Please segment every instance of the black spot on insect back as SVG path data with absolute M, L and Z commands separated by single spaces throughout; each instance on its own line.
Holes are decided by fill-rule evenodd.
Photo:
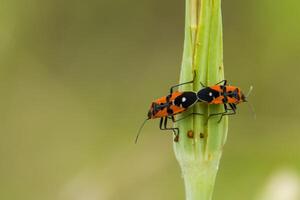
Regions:
M 197 94 L 194 92 L 183 92 L 182 94 L 175 98 L 174 104 L 177 106 L 184 107 L 182 108 L 187 108 L 191 106 L 197 102 L 198 98 L 197 99 Z
M 214 101 L 212 100 L 220 96 L 219 92 L 208 87 L 201 89 L 197 94 L 198 98 L 200 101 L 209 102 Z

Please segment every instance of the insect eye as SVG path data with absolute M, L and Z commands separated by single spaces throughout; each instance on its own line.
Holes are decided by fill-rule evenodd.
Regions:
M 182 97 L 182 102 L 185 102 L 187 100 L 186 97 Z
M 209 92 L 209 96 L 212 96 L 213 95 L 212 92 Z

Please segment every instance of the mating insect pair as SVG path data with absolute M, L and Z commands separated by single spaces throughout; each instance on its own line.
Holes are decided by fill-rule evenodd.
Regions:
M 208 115 L 208 119 L 213 116 L 220 115 L 221 116 L 218 122 L 220 122 L 225 115 L 232 115 L 236 114 L 236 105 L 242 102 L 247 102 L 247 98 L 252 90 L 252 86 L 247 94 L 246 97 L 238 87 L 226 85 L 228 81 L 224 80 L 210 87 L 204 86 L 202 83 L 200 84 L 204 87 L 197 92 L 191 91 L 187 91 L 181 92 L 177 91 L 173 92 L 174 89 L 180 86 L 187 84 L 192 84 L 194 80 L 191 81 L 175 85 L 170 88 L 170 94 L 166 96 L 160 98 L 156 100 L 152 103 L 148 112 L 148 118 L 144 121 L 139 130 L 135 142 L 137 142 L 140 133 L 145 123 L 150 119 L 160 118 L 160 124 L 159 126 L 161 130 L 172 130 L 175 135 L 175 140 L 178 140 L 179 132 L 178 128 L 167 127 L 168 119 L 171 119 L 174 123 L 188 117 L 191 115 L 204 115 L 200 113 L 192 113 L 180 119 L 175 120 L 174 116 L 185 111 L 190 108 L 198 102 L 202 102 L 208 104 L 224 104 L 224 112 L 216 113 Z

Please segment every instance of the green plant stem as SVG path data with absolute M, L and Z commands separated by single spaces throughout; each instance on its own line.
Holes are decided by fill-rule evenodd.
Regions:
M 209 114 L 223 112 L 223 105 L 207 105 L 203 103 L 197 103 L 192 110 L 184 114 L 184 116 L 192 112 L 205 114 L 204 116 L 194 115 L 176 123 L 180 130 L 179 142 L 174 142 L 174 149 L 176 157 L 181 167 L 185 185 L 187 200 L 211 200 L 215 181 L 222 152 L 223 146 L 226 140 L 228 125 L 228 118 L 224 117 L 218 124 L 219 116 L 212 117 L 208 119 Z M 186 0 L 185 34 L 183 58 L 180 77 L 180 83 L 186 82 L 193 79 L 193 73 L 196 72 L 194 84 L 181 86 L 180 90 L 184 91 L 191 90 L 198 91 L 201 87 L 200 81 L 206 85 L 213 85 L 224 79 L 223 62 L 222 20 L 221 11 L 221 0 Z

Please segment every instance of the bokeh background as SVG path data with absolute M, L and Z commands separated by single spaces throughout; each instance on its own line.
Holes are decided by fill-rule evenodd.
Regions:
M 178 82 L 182 53 L 184 18 L 184 0 L 140 0 L 122 1 L 96 0 L 78 1 L 2 0 L 0 8 L 0 81 L 1 92 L 0 105 L 0 199 L 12 200 L 147 200 L 184 199 L 184 188 L 179 167 L 173 153 L 171 134 L 159 132 L 157 120 L 147 123 L 137 146 L 133 142 L 137 130 L 145 116 L 151 100 L 166 94 L 170 85 Z M 228 138 L 217 179 L 214 200 L 277 200 L 276 191 L 285 191 L 289 196 L 299 194 L 300 159 L 299 154 L 300 150 L 299 61 L 300 46 L 299 1 L 273 1 L 269 0 L 233 1 L 223 1 L 225 75 L 229 81 L 247 91 L 250 85 L 255 86 L 250 98 L 258 117 L 254 120 L 247 104 L 240 105 L 238 115 L 231 117 Z M 284 200 L 295 200 L 300 198 L 283 196 Z

